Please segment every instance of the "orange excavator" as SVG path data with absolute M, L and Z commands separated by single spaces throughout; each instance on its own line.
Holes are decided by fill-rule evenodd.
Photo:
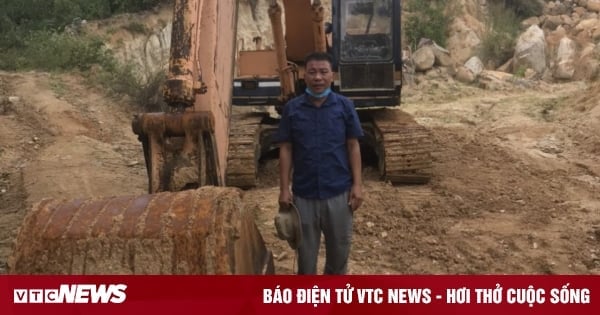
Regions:
M 372 152 L 382 178 L 395 184 L 421 184 L 430 181 L 432 162 L 431 154 L 432 140 L 430 132 L 406 113 L 399 109 L 402 79 L 401 22 L 401 0 L 331 0 L 331 7 L 328 11 L 320 0 L 282 0 L 283 7 L 276 0 L 271 0 L 269 13 L 273 34 L 274 48 L 242 51 L 238 52 L 236 77 L 234 81 L 233 104 L 238 108 L 252 106 L 281 108 L 290 99 L 304 92 L 305 86 L 303 79 L 303 58 L 312 51 L 329 52 L 333 57 L 334 82 L 331 89 L 354 100 L 366 136 L 361 141 L 362 152 Z M 230 139 L 237 139 L 244 147 L 228 154 L 227 183 L 241 187 L 253 187 L 256 183 L 257 161 L 268 152 L 276 149 L 270 141 L 279 121 L 273 115 L 250 113 L 240 110 L 240 116 L 234 116 L 236 123 L 232 123 Z
M 302 59 L 311 51 L 328 51 L 334 56 L 335 81 L 332 88 L 354 100 L 366 135 L 361 143 L 376 153 L 382 177 L 395 183 L 423 183 L 429 181 L 431 138 L 427 130 L 398 108 L 401 87 L 400 0 L 332 0 L 331 23 L 325 23 L 326 11 L 319 0 L 283 0 L 284 7 L 272 0 L 269 12 L 276 46 L 273 50 L 236 51 L 237 0 L 174 0 L 172 39 L 167 82 L 164 88 L 165 99 L 170 108 L 169 112 L 140 114 L 133 119 L 132 126 L 143 146 L 148 178 L 148 195 L 68 200 L 47 199 L 36 204 L 26 216 L 19 231 L 13 253 L 9 259 L 9 273 L 22 274 L 265 274 L 274 272 L 273 258 L 254 221 L 254 215 L 243 206 L 240 189 L 233 187 L 249 188 L 256 185 L 258 163 L 261 156 L 274 149 L 270 140 L 278 122 L 276 118 L 244 108 L 255 105 L 280 107 L 304 90 Z
M 254 214 L 243 207 L 240 189 L 220 187 L 224 185 L 227 153 L 236 39 L 237 0 L 175 0 L 168 77 L 164 89 L 164 97 L 170 108 L 169 112 L 140 114 L 134 118 L 132 126 L 143 146 L 149 183 L 148 195 L 111 197 L 102 199 L 62 200 L 49 199 L 36 204 L 26 216 L 18 234 L 15 248 L 9 260 L 9 272 L 31 274 L 264 274 L 274 273 L 272 253 L 267 249 L 254 221 Z

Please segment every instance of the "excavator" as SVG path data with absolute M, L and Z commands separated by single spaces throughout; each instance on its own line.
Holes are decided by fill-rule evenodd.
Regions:
M 148 195 L 69 200 L 45 199 L 34 205 L 23 220 L 9 262 L 9 273 L 17 274 L 274 274 L 273 256 L 254 222 L 254 214 L 242 205 L 242 189 L 256 186 L 258 164 L 261 156 L 273 149 L 270 139 L 277 126 L 278 119 L 245 108 L 260 106 L 280 107 L 303 90 L 303 57 L 311 51 L 328 51 L 334 56 L 335 81 L 332 88 L 354 100 L 366 135 L 361 141 L 376 152 L 381 176 L 394 183 L 423 183 L 429 180 L 431 139 L 429 133 L 407 114 L 397 109 L 401 90 L 400 15 L 400 0 L 332 0 L 332 23 L 325 23 L 325 10 L 320 0 L 283 0 L 283 9 L 277 1 L 271 1 L 269 12 L 274 37 L 275 49 L 236 52 L 237 0 L 174 0 L 172 36 L 168 73 L 163 93 L 170 110 L 166 112 L 137 114 L 132 121 L 132 128 L 142 144 L 148 178 Z
M 27 214 L 19 230 L 13 251 L 9 259 L 9 272 L 16 274 L 274 274 L 273 254 L 266 246 L 254 220 L 254 214 L 243 206 L 240 188 L 224 187 L 231 105 L 232 84 L 234 69 L 238 0 L 175 0 L 168 75 L 163 92 L 169 111 L 160 113 L 145 113 L 136 115 L 132 122 L 132 128 L 142 144 L 148 177 L 148 195 L 69 200 L 49 199 L 38 202 Z
M 237 108 L 282 108 L 289 99 L 304 93 L 305 85 L 303 79 L 303 58 L 314 51 L 331 53 L 333 59 L 334 81 L 332 85 L 333 90 L 353 100 L 358 112 L 365 135 L 361 142 L 362 151 L 374 152 L 381 178 L 394 184 L 424 184 L 430 180 L 432 163 L 431 153 L 432 139 L 430 132 L 405 112 L 399 109 L 402 79 L 401 22 L 401 0 L 331 0 L 331 10 L 326 10 L 321 0 L 270 0 L 269 16 L 273 33 L 273 49 L 242 50 L 238 53 L 232 103 Z M 262 116 L 258 111 L 239 110 L 239 116 L 234 115 L 235 121 L 231 126 L 230 139 L 236 139 L 237 149 L 229 152 L 226 176 L 228 185 L 250 188 L 256 185 L 257 161 L 277 147 L 270 141 L 279 121 L 265 110 Z M 326 11 L 330 11 L 331 21 L 326 22 Z

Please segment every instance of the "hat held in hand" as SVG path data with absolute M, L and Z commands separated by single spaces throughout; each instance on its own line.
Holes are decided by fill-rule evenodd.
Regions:
M 278 237 L 283 240 L 286 240 L 292 249 L 297 249 L 301 243 L 302 235 L 301 230 L 300 215 L 296 206 L 292 203 L 290 203 L 289 206 L 280 206 L 279 211 L 274 220 L 275 227 L 276 227 Z

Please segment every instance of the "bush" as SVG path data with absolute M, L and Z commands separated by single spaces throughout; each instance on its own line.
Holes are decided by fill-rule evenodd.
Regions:
M 10 30 L 16 28 L 26 31 L 33 30 L 61 30 L 75 19 L 96 19 L 105 18 L 117 13 L 130 12 L 135 12 L 151 8 L 162 2 L 167 2 L 164 0 L 2 0 L 0 3 L 0 36 L 4 36 Z
M 421 0 L 411 0 L 407 2 L 406 8 L 410 13 L 404 24 L 404 32 L 411 46 L 415 48 L 421 38 L 428 38 L 435 41 L 438 45 L 445 46 L 446 44 L 446 35 L 445 31 L 448 25 L 450 20 L 444 15 L 445 1 L 437 0 L 431 0 L 427 1 Z
M 489 8 L 489 16 L 486 33 L 483 37 L 480 50 L 480 55 L 484 63 L 492 62 L 496 68 L 505 62 L 513 56 L 515 43 L 519 30 L 519 20 L 514 10 L 507 8 L 502 4 L 491 4 Z
M 147 110 L 163 110 L 162 96 L 157 94 L 164 79 L 164 73 L 150 74 L 148 80 L 142 80 L 136 75 L 137 71 L 132 66 L 121 64 L 105 46 L 100 38 L 83 35 L 72 35 L 64 31 L 65 27 L 71 24 L 78 19 L 90 19 L 105 18 L 116 13 L 137 11 L 150 8 L 165 0 L 1 0 L 0 5 L 0 69 L 9 70 L 26 70 L 37 69 L 47 71 L 80 71 L 93 83 L 102 85 L 113 94 L 127 95 Z M 129 26 L 131 32 L 147 32 L 142 24 L 132 22 Z
M 34 31 L 20 40 L 22 40 L 20 48 L 12 48 L 0 51 L 0 69 L 12 70 L 27 69 L 39 69 L 48 71 L 57 70 L 70 70 L 74 69 L 83 70 L 87 70 L 94 64 L 102 64 L 108 56 L 103 49 L 104 44 L 99 38 L 89 37 L 77 37 L 68 35 L 64 33 L 45 31 Z
M 151 31 L 147 29 L 145 25 L 138 22 L 133 21 L 124 26 L 124 29 L 126 29 L 126 30 L 133 34 L 147 34 Z

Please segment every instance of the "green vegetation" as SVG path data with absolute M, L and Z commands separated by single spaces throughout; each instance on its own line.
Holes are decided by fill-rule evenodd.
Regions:
M 532 99 L 529 107 L 524 108 L 523 112 L 528 116 L 538 120 L 549 122 L 554 121 L 561 107 L 565 102 L 565 97 L 557 97 L 555 98 Z
M 524 78 L 527 68 L 526 66 L 520 66 L 519 68 L 514 71 L 514 76 L 518 78 Z
M 531 16 L 538 16 L 542 14 L 544 5 L 543 1 L 533 0 L 492 0 L 489 4 L 487 31 L 482 40 L 480 55 L 485 63 L 493 63 L 496 68 L 511 58 L 514 52 L 515 41 L 520 31 L 520 21 Z
M 123 27 L 131 33 L 143 34 L 147 34 L 150 32 L 146 27 L 144 24 L 134 21 L 133 21 Z
M 3 0 L 0 4 L 0 49 L 22 48 L 25 44 L 24 40 L 30 32 L 43 31 L 60 32 L 75 21 L 87 19 L 102 19 L 118 13 L 139 11 L 154 7 L 163 0 Z
M 58 98 L 60 98 L 64 96 L 66 92 L 67 88 L 64 81 L 58 76 L 54 75 L 56 74 L 51 74 L 50 86 L 53 91 Z
M 432 40 L 442 46 L 446 46 L 446 30 L 450 20 L 444 13 L 444 9 L 446 5 L 446 1 L 438 0 L 410 0 L 406 2 L 406 10 L 410 13 L 404 23 L 404 31 L 407 37 L 409 43 L 413 49 L 417 46 L 421 38 L 427 38 Z
M 46 71 L 79 71 L 93 83 L 101 84 L 114 93 L 128 95 L 141 104 L 146 105 L 146 100 L 140 99 L 148 96 L 150 88 L 159 88 L 151 86 L 162 74 L 149 75 L 152 79 L 142 80 L 135 74 L 134 67 L 121 64 L 105 46 L 103 39 L 81 32 L 82 21 L 88 19 L 102 19 L 118 13 L 138 11 L 151 8 L 166 0 L 3 0 L 0 4 L 0 69 L 15 71 L 36 69 Z M 132 22 L 125 27 L 131 32 L 147 33 L 145 26 L 139 23 Z
M 492 62 L 496 68 L 512 57 L 514 50 L 515 42 L 518 35 L 520 22 L 514 10 L 506 7 L 501 3 L 490 4 L 488 17 L 489 16 L 486 33 L 483 37 L 480 51 L 480 55 L 484 63 Z
M 99 38 L 83 36 L 72 36 L 61 32 L 42 30 L 31 32 L 23 37 L 19 46 L 0 50 L 0 68 L 7 70 L 21 70 L 38 69 L 48 71 L 59 70 L 88 70 L 93 64 L 102 64 L 106 62 L 111 58 L 109 53 L 103 49 L 104 44 Z

